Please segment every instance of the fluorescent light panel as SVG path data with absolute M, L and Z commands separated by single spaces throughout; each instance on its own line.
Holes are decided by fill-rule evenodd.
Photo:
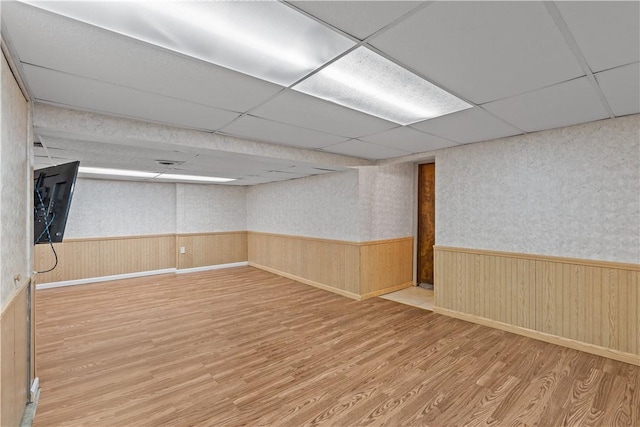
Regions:
M 164 174 L 158 175 L 155 179 L 178 180 L 192 181 L 207 182 L 228 182 L 233 181 L 236 179 L 228 178 L 215 177 L 203 176 L 183 175 L 175 174 Z
M 215 182 L 222 183 L 237 180 L 233 178 L 228 178 L 204 176 L 189 175 L 171 174 L 155 172 L 149 172 L 130 170 L 93 167 L 86 167 L 80 166 L 78 172 L 80 173 L 89 175 L 108 176 L 119 176 L 154 179 L 161 180 L 205 182 Z
M 356 44 L 353 41 L 279 2 L 271 1 L 89 1 L 27 1 L 25 3 L 90 24 L 268 81 L 284 86 L 288 86 Z
M 355 45 L 353 41 L 279 2 L 273 1 L 40 1 L 24 0 L 27 4 L 130 37 L 284 86 L 289 86 Z M 465 102 L 368 49 L 360 47 L 295 86 L 295 90 L 400 124 L 405 125 L 472 107 Z
M 87 167 L 80 166 L 78 170 L 79 173 L 92 175 L 115 176 L 121 176 L 143 178 L 152 178 L 156 177 L 160 173 L 152 172 L 147 172 L 131 170 L 113 169 L 109 168 Z
M 469 108 L 471 105 L 374 52 L 364 47 L 360 47 L 293 87 L 295 90 L 400 124 L 406 125 Z

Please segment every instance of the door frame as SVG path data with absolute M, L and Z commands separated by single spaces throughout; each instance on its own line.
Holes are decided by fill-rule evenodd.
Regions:
M 420 165 L 425 164 L 436 163 L 435 156 L 418 161 L 414 165 L 413 199 L 413 280 L 414 286 L 418 286 L 418 256 L 418 210 L 419 206 L 418 199 L 419 171 Z M 434 291 L 435 289 L 435 282 L 434 284 Z M 437 164 L 436 166 L 436 172 L 437 170 Z

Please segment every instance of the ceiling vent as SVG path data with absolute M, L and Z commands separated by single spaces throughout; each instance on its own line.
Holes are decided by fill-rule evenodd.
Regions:
M 171 166 L 180 165 L 184 163 L 183 161 L 163 160 L 155 160 L 155 163 L 162 166 Z

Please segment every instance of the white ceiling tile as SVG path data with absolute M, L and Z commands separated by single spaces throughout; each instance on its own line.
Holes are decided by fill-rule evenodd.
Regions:
M 459 143 L 470 143 L 510 136 L 522 133 L 520 130 L 506 123 L 479 107 L 465 110 L 415 124 L 412 127 L 440 136 Z
M 535 91 L 483 105 L 483 107 L 509 122 L 528 132 L 561 127 L 606 118 L 608 115 L 598 96 L 586 77 L 584 77 Z
M 260 175 L 267 178 L 287 180 L 290 179 L 294 179 L 304 177 L 309 175 L 307 174 L 302 174 L 290 172 L 272 171 L 270 171 Z
M 251 116 L 244 116 L 220 130 L 222 133 L 240 137 L 283 145 L 293 146 L 307 148 L 318 148 L 344 141 L 346 138 L 276 122 L 271 121 Z
M 639 61 L 640 57 L 640 2 L 636 1 L 559 1 L 555 3 L 588 63 L 591 69 L 595 72 Z
M 316 167 L 301 165 L 295 165 L 285 170 L 291 172 L 303 174 L 312 175 L 328 173 L 335 172 L 335 171 L 348 170 L 345 168 L 340 168 L 329 165 L 324 166 L 322 165 L 314 166 Z
M 28 65 L 24 65 L 26 79 L 37 100 L 52 102 L 72 107 L 164 123 L 172 125 L 208 130 L 215 130 L 237 117 L 236 113 L 215 108 L 127 88 Z
M 114 2 L 66 2 L 38 1 L 32 3 L 40 8 L 103 28 L 193 57 L 285 86 L 293 83 L 354 45 L 352 40 L 276 1 L 250 2 L 235 1 L 148 2 L 144 1 Z
M 120 145 L 95 143 L 104 146 L 100 149 L 94 150 L 79 149 L 79 150 L 68 149 L 48 148 L 48 152 L 53 158 L 64 159 L 71 161 L 80 161 L 83 166 L 100 167 L 134 170 L 149 171 L 160 171 L 172 169 L 174 167 L 158 165 L 155 161 L 156 159 L 154 150 L 149 150 L 148 156 L 139 155 L 132 155 L 132 147 Z M 35 155 L 46 156 L 43 148 L 33 150 Z M 160 159 L 168 157 L 166 153 L 162 153 Z
M 373 135 L 361 138 L 361 140 L 409 152 L 416 153 L 429 151 L 453 146 L 458 144 L 442 138 L 424 133 L 407 127 L 399 127 L 394 129 L 389 130 Z
M 410 1 L 292 1 L 293 5 L 347 33 L 359 39 L 364 39 L 420 5 L 420 2 Z
M 47 157 L 34 157 L 34 170 L 36 170 L 48 167 L 53 165 Z M 59 163 L 65 163 L 65 161 L 63 161 Z
M 142 158 L 154 160 L 168 160 L 180 162 L 186 161 L 196 156 L 191 153 L 180 152 L 174 149 L 156 149 L 145 147 L 141 147 L 130 145 L 110 144 L 101 142 L 78 139 L 65 138 L 46 136 L 40 135 L 39 139 L 47 148 L 51 153 L 53 150 L 66 151 L 72 151 L 80 154 L 85 153 L 89 155 L 104 157 L 115 156 L 119 156 L 131 158 Z M 39 149 L 44 151 L 44 148 Z
M 219 175 L 233 177 L 247 176 L 278 177 L 276 173 L 287 174 L 282 176 L 289 179 L 295 176 L 299 177 L 348 169 L 341 167 L 334 167 L 330 165 L 315 165 L 307 163 L 242 154 L 232 153 L 218 153 L 216 154 L 200 154 L 193 158 L 178 166 L 177 170 L 182 169 L 192 171 L 208 171 L 215 170 Z
M 476 103 L 482 103 L 510 96 L 578 77 L 584 74 L 542 2 L 435 2 L 372 40 L 372 44 L 386 53 L 413 68 L 447 89 Z
M 86 77 L 224 109 L 243 112 L 261 103 L 279 91 L 282 87 L 221 67 L 181 55 L 95 27 L 16 2 L 3 3 L 3 20 L 11 32 L 12 42 L 21 61 L 27 63 Z
M 271 182 L 275 182 L 268 178 L 261 177 L 255 176 L 257 177 L 242 177 L 242 178 L 237 180 L 237 181 L 230 182 L 229 184 L 234 185 L 244 185 L 249 186 L 262 184 Z
M 290 161 L 286 161 L 275 159 L 271 160 L 257 156 L 240 155 L 230 156 L 224 153 L 214 155 L 208 154 L 201 154 L 186 162 L 183 166 L 188 168 L 201 169 L 213 168 L 230 172 L 244 174 L 253 174 L 260 173 L 287 168 L 294 164 Z
M 326 101 L 292 90 L 286 90 L 262 106 L 251 112 L 252 115 L 276 121 L 347 137 L 353 138 L 374 133 L 397 126 L 396 124 Z
M 387 54 L 456 93 L 485 105 L 403 127 L 294 91 L 282 92 L 254 112 L 233 122 L 221 132 L 261 141 L 301 147 L 376 160 L 433 150 L 452 142 L 467 143 L 513 135 L 525 131 L 534 131 L 605 118 L 607 114 L 543 5 L 535 2 L 435 2 L 372 40 L 373 44 Z M 2 2 L 3 36 L 8 35 L 24 65 L 27 85 L 37 98 L 76 108 L 213 131 L 238 116 L 234 111 L 246 111 L 275 95 L 282 88 L 233 71 L 32 8 L 16 2 Z M 227 185 L 252 185 L 327 172 L 337 167 L 168 144 L 131 146 L 88 141 L 57 141 L 43 138 L 55 163 L 80 159 L 84 165 L 133 169 L 164 170 L 153 161 L 160 158 L 185 162 L 172 168 L 185 174 L 226 176 L 239 179 Z M 616 115 L 640 113 L 638 2 L 560 2 L 556 3 L 592 69 L 606 69 L 596 74 L 596 79 Z M 295 2 L 296 6 L 361 39 L 420 5 L 412 2 Z M 34 148 L 34 164 L 38 167 L 51 165 L 44 148 Z
M 342 143 L 323 148 L 322 151 L 325 151 L 340 154 L 363 158 L 372 160 L 376 160 L 404 156 L 410 154 L 410 152 L 389 147 L 353 139 Z
M 165 149 L 157 149 L 131 145 L 124 145 L 77 139 L 45 136 L 39 135 L 39 139 L 48 148 L 34 146 L 34 162 L 39 167 L 51 165 L 47 152 L 56 164 L 78 160 L 85 166 L 161 172 L 168 171 L 192 175 L 217 176 L 232 178 L 259 178 L 259 183 L 339 171 L 349 169 L 344 167 L 295 161 L 275 158 L 205 149 L 195 149 L 187 153 L 178 151 L 181 146 L 169 146 Z M 155 163 L 157 159 L 177 161 L 175 165 L 165 166 Z M 245 179 L 241 185 L 251 184 Z
M 613 111 L 616 116 L 620 116 L 637 113 L 640 113 L 640 63 L 635 63 L 601 72 L 596 74 L 596 79 Z
M 72 156 L 68 155 L 58 156 L 51 155 L 51 157 L 44 155 L 34 155 L 34 161 L 36 165 L 34 165 L 34 169 L 56 165 L 63 164 L 71 162 L 78 160 Z

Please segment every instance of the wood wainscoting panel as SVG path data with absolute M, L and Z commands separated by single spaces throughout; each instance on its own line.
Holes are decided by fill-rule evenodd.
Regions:
M 247 261 L 247 231 L 235 231 L 233 232 L 199 233 L 187 234 L 178 234 L 176 248 L 178 250 L 177 261 L 177 268 L 182 269 L 216 265 Z M 185 247 L 186 254 L 179 254 L 179 247 Z
M 561 336 L 628 353 L 640 355 L 638 316 L 640 309 L 638 282 L 639 272 L 623 269 L 547 261 L 537 261 L 537 273 L 540 278 L 540 290 L 537 298 L 539 310 L 537 329 L 543 332 Z
M 435 265 L 436 272 L 435 305 L 443 313 L 459 313 L 458 317 L 476 318 L 487 324 L 486 320 L 495 322 L 502 329 L 507 325 L 524 330 L 540 332 L 539 337 L 557 337 L 570 341 L 574 349 L 582 343 L 585 351 L 610 352 L 609 356 L 621 360 L 636 360 L 640 366 L 640 265 L 533 255 L 436 246 Z
M 267 267 L 271 272 L 285 273 L 287 277 L 305 279 L 309 281 L 342 291 L 341 294 L 354 297 L 360 294 L 360 243 L 256 232 L 249 231 L 248 236 L 248 260 L 250 264 L 259 267 Z
M 159 235 L 124 237 L 77 239 L 70 239 L 54 244 L 58 257 L 58 265 L 55 270 L 48 273 L 39 274 L 37 280 L 39 284 L 139 272 L 174 268 L 176 261 L 175 235 Z M 50 269 L 56 261 L 49 245 L 40 244 L 35 246 L 34 259 L 36 272 Z
M 435 305 L 441 307 L 531 329 L 535 328 L 535 315 L 533 306 L 530 302 L 534 295 L 535 261 L 501 256 L 485 256 L 474 253 L 470 253 L 436 250 L 436 268 Z
M 248 258 L 251 265 L 291 278 L 356 299 L 364 299 L 405 288 L 413 285 L 413 237 L 364 242 L 353 242 L 255 232 L 249 231 L 248 236 Z
M 27 401 L 27 345 L 28 340 L 27 323 L 27 290 L 30 285 L 30 280 L 22 284 L 7 304 L 3 307 L 0 322 L 0 426 L 19 426 Z
M 367 242 L 362 243 L 360 247 L 360 294 L 363 299 L 405 288 L 413 285 L 413 237 Z

